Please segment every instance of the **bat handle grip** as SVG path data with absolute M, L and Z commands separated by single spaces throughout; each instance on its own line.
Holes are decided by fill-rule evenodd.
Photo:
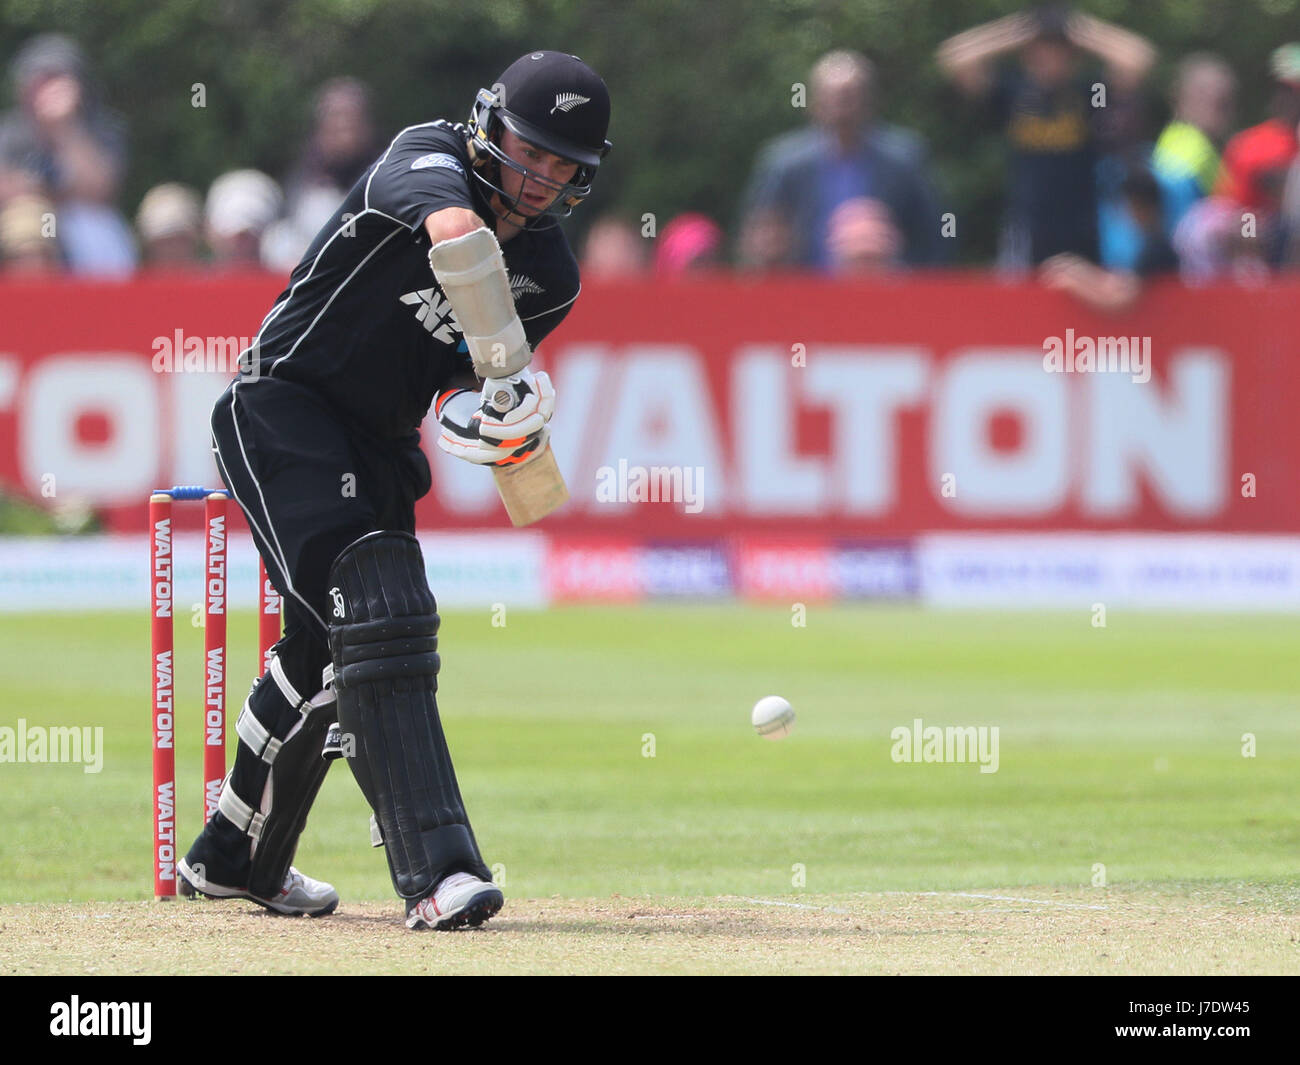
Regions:
M 517 398 L 513 385 L 518 378 L 513 378 L 499 379 L 486 379 L 484 389 L 484 397 L 488 405 L 500 414 L 505 414 L 517 405 Z

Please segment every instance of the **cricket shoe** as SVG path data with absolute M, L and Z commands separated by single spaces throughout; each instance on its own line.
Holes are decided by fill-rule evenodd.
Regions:
M 461 872 L 449 875 L 440 882 L 432 895 L 418 901 L 408 912 L 406 926 L 414 930 L 435 929 L 445 931 L 467 926 L 477 927 L 495 915 L 502 907 L 504 900 L 503 894 L 499 888 L 468 873 Z
M 227 887 L 213 882 L 204 875 L 202 865 L 192 866 L 183 857 L 178 864 L 180 879 L 179 890 L 182 895 L 191 896 L 198 893 L 213 899 L 239 898 L 247 899 L 277 914 L 289 916 L 307 915 L 317 917 L 331 914 L 339 905 L 339 895 L 332 885 L 304 876 L 296 868 L 290 867 L 280 892 L 273 897 L 265 898 L 254 895 L 246 889 Z

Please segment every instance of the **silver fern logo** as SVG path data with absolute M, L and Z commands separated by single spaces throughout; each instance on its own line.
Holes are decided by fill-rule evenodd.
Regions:
M 552 115 L 558 110 L 566 113 L 583 104 L 590 102 L 590 98 L 588 98 L 576 93 L 561 93 L 556 96 L 555 106 L 550 110 Z
M 510 288 L 512 296 L 516 299 L 525 294 L 543 294 L 545 290 L 540 284 L 525 275 L 516 273 L 509 275 Z

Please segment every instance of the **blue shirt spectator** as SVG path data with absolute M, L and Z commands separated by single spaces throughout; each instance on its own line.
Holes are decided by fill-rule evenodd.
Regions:
M 746 265 L 764 269 L 785 267 L 831 270 L 834 258 L 829 245 L 831 219 L 838 207 L 852 200 L 869 199 L 884 205 L 901 237 L 900 262 L 909 265 L 933 264 L 942 258 L 941 217 L 926 171 L 924 147 L 912 132 L 872 121 L 873 69 L 868 59 L 856 53 L 837 51 L 824 56 L 813 69 L 810 90 L 812 126 L 776 137 L 761 150 L 745 197 L 740 256 Z
M 1228 65 L 1217 56 L 1201 53 L 1188 56 L 1179 65 L 1172 92 L 1173 117 L 1161 132 L 1153 148 L 1128 164 L 1117 158 L 1103 160 L 1098 173 L 1103 194 L 1099 211 L 1102 264 L 1115 269 L 1138 270 L 1144 244 L 1144 235 L 1118 191 L 1125 175 L 1148 164 L 1159 188 L 1165 237 L 1172 239 L 1176 227 L 1194 203 L 1212 192 L 1220 169 L 1219 147 L 1229 132 L 1234 110 L 1236 79 Z

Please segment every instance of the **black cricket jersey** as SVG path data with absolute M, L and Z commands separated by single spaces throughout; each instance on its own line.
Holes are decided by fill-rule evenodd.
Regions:
M 472 365 L 461 330 L 428 262 L 430 242 L 422 224 L 430 213 L 449 206 L 472 209 L 495 231 L 495 220 L 478 181 L 470 174 L 466 126 L 441 120 L 405 128 L 353 188 L 331 220 L 318 233 L 261 326 L 253 354 L 257 367 L 253 376 L 292 380 L 317 390 L 341 416 L 383 439 L 406 437 L 419 426 L 438 391 Z M 530 345 L 535 348 L 564 318 L 580 290 L 577 264 L 561 229 L 523 230 L 501 245 L 515 305 Z

